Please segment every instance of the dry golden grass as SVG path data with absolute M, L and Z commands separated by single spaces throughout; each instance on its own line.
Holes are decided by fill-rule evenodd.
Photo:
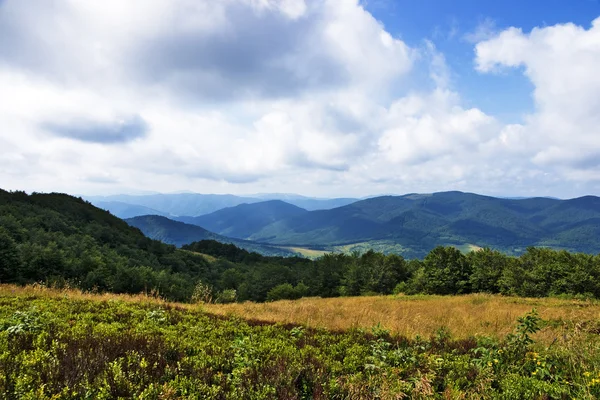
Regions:
M 600 332 L 600 301 L 565 300 L 552 298 L 538 299 L 508 297 L 480 294 L 460 296 L 384 296 L 333 298 L 328 299 L 314 298 L 266 303 L 240 303 L 224 305 L 204 304 L 200 308 L 208 313 L 271 322 L 289 323 L 336 330 L 359 328 L 369 329 L 378 324 L 392 332 L 410 337 L 417 335 L 428 336 L 441 327 L 448 327 L 455 338 L 481 335 L 501 337 L 513 331 L 517 318 L 536 308 L 543 319 L 552 322 L 537 335 L 537 339 L 546 343 L 550 343 L 567 331 L 593 329 Z M 37 285 L 21 286 L 0 284 L 0 297 L 43 297 L 98 301 L 118 301 L 178 307 L 198 311 L 199 305 L 169 302 L 155 296 L 144 294 L 131 295 L 106 293 L 100 294 L 86 293 L 76 289 L 55 289 Z
M 0 297 L 14 297 L 37 298 L 41 297 L 58 298 L 65 298 L 77 300 L 104 301 L 119 301 L 144 304 L 167 305 L 191 309 L 197 308 L 197 305 L 192 304 L 169 302 L 159 297 L 148 294 L 138 294 L 134 295 L 124 294 L 104 293 L 100 294 L 83 292 L 77 289 L 57 289 L 39 285 L 35 285 L 20 286 L 8 284 L 0 284 Z
M 597 326 L 600 322 L 600 303 L 572 300 L 550 299 L 529 299 L 477 294 L 460 296 L 390 296 L 335 298 L 331 299 L 307 298 L 294 301 L 281 301 L 269 303 L 249 303 L 221 305 L 203 305 L 207 312 L 223 315 L 235 315 L 243 318 L 304 325 L 337 330 L 343 330 L 351 328 L 370 328 L 378 324 L 396 333 L 411 337 L 417 335 L 428 336 L 441 327 L 448 327 L 455 337 L 461 338 L 480 335 L 501 337 L 513 331 L 517 318 L 536 308 L 543 319 L 553 322 L 538 334 L 538 339 L 549 343 L 563 332 L 585 324 Z
M 321 250 L 317 250 L 299 247 L 293 247 L 279 246 L 279 248 L 297 253 L 305 257 L 313 259 L 320 257 L 321 257 L 326 254 L 330 253 L 330 251 Z

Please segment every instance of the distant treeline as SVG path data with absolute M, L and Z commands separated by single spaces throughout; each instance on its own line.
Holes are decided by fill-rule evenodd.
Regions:
M 328 254 L 316 260 L 301 258 L 267 257 L 213 241 L 196 242 L 181 249 L 147 238 L 136 228 L 81 199 L 61 194 L 28 194 L 21 192 L 7 192 L 0 190 L 0 282 L 24 284 L 38 282 L 59 286 L 68 285 L 91 291 L 126 293 L 153 292 L 171 300 L 188 301 L 194 298 L 222 301 L 260 301 L 313 296 L 328 297 L 399 293 L 461 294 L 475 292 L 499 293 L 518 296 L 579 295 L 600 298 L 600 257 L 532 247 L 519 257 L 510 257 L 496 251 L 486 249 L 464 255 L 453 247 L 436 247 L 422 260 L 408 260 L 396 255 L 386 255 L 371 251 L 361 254 Z
M 202 241 L 183 247 L 189 250 L 219 257 L 219 264 L 230 263 L 218 282 L 214 282 L 214 289 L 219 290 L 236 289 L 239 300 L 261 301 L 308 296 L 319 296 L 326 297 L 400 293 L 411 294 L 421 293 L 447 295 L 480 292 L 530 297 L 539 297 L 557 295 L 577 295 L 600 298 L 600 256 L 541 248 L 530 248 L 519 257 L 512 257 L 490 249 L 484 249 L 464 254 L 452 247 L 436 247 L 422 260 L 407 260 L 397 255 L 386 255 L 372 251 L 361 254 L 328 254 L 314 261 L 298 258 L 282 258 L 266 257 L 212 241 Z

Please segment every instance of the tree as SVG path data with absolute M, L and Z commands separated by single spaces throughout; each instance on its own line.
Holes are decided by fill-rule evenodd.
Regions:
M 0 227 L 0 282 L 3 283 L 13 282 L 17 281 L 20 271 L 21 263 L 17 246 L 12 238 L 4 228 Z
M 429 253 L 423 261 L 425 280 L 425 292 L 433 294 L 443 294 L 441 295 L 470 293 L 470 288 L 469 278 L 471 270 L 470 266 L 466 258 L 460 251 L 453 247 L 446 247 L 438 246 Z
M 478 251 L 474 251 L 467 254 L 467 262 L 471 265 L 472 271 L 470 279 L 471 289 L 474 292 L 498 293 L 500 291 L 499 284 L 499 280 L 509 261 L 509 257 L 497 251 L 492 250 L 487 247 Z

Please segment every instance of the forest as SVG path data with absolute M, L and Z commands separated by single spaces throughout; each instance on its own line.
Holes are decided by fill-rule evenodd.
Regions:
M 61 194 L 31 194 L 0 191 L 0 282 L 22 284 L 37 282 L 56 287 L 72 287 L 93 292 L 136 293 L 153 293 L 170 300 L 189 301 L 201 299 L 220 302 L 292 299 L 308 296 L 329 297 L 400 293 L 413 294 L 417 293 L 451 295 L 483 292 L 532 297 L 564 295 L 591 298 L 600 298 L 600 256 L 541 248 L 529 248 L 520 256 L 509 256 L 489 248 L 464 254 L 454 247 L 435 247 L 422 259 L 407 260 L 397 255 L 386 255 L 372 251 L 348 254 L 327 254 L 315 260 L 296 257 L 268 257 L 210 240 L 197 242 L 178 248 L 147 238 L 136 228 L 81 199 Z

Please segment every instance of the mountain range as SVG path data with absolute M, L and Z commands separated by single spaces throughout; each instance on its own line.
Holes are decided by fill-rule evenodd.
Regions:
M 176 194 L 123 195 L 99 196 L 83 196 L 83 198 L 98 207 L 111 212 L 115 216 L 125 219 L 145 215 L 159 215 L 171 217 L 193 217 L 205 215 L 221 209 L 238 205 L 256 203 L 272 200 L 282 200 L 290 204 L 309 210 L 331 209 L 353 203 L 359 199 L 352 198 L 338 198 L 328 199 L 307 197 L 293 194 L 260 194 L 244 196 L 225 194 L 174 193 Z
M 297 254 L 289 250 L 253 242 L 226 237 L 209 231 L 199 226 L 172 220 L 162 216 L 150 215 L 131 218 L 124 220 L 131 226 L 137 228 L 142 231 L 145 235 L 155 240 L 159 240 L 164 243 L 175 245 L 179 247 L 194 242 L 204 240 L 214 240 L 221 243 L 232 244 L 242 249 L 268 256 L 295 256 Z
M 567 200 L 546 198 L 506 199 L 459 192 L 443 192 L 431 194 L 410 194 L 402 196 L 384 196 L 362 200 L 333 209 L 309 211 L 281 201 L 266 201 L 228 207 L 200 217 L 178 219 L 190 224 L 195 224 L 221 235 L 278 246 L 320 248 L 328 250 L 362 248 L 388 249 L 412 256 L 421 256 L 437 245 L 467 246 L 467 248 L 492 247 L 512 254 L 522 252 L 527 246 L 541 246 L 593 253 L 600 252 L 600 197 L 590 196 Z

